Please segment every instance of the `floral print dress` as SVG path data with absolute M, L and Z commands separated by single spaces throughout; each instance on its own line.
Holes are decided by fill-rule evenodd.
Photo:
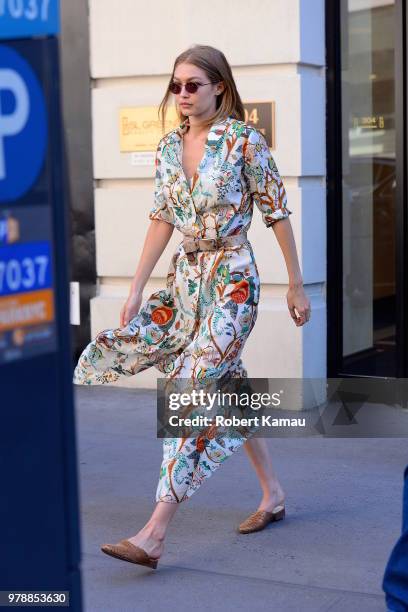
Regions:
M 210 251 L 186 252 L 181 241 L 170 261 L 165 287 L 151 294 L 142 304 L 137 315 L 123 328 L 102 330 L 84 349 L 75 368 L 73 383 L 80 385 L 108 384 L 122 376 L 132 376 L 153 365 L 168 378 L 191 379 L 195 384 L 206 385 L 228 373 L 231 377 L 246 377 L 247 373 L 241 359 L 242 349 L 256 321 L 260 291 L 260 280 L 251 244 L 247 239 L 241 244 Z M 265 139 L 259 130 L 231 116 L 212 124 L 207 137 L 203 158 L 189 183 L 182 168 L 183 136 L 189 127 L 188 119 L 161 139 L 156 152 L 155 199 L 148 218 L 161 220 L 173 225 L 186 237 L 213 238 L 246 234 L 250 226 L 255 203 L 267 228 L 289 215 L 286 192 L 275 163 Z M 245 442 L 245 436 L 228 437 L 211 426 L 208 431 L 191 438 L 163 438 L 163 457 L 156 494 L 156 501 L 180 502 L 189 498 L 220 464 Z

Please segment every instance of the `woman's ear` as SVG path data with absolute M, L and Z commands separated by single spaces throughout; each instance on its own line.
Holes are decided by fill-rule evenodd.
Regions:
M 224 91 L 225 87 L 224 83 L 222 80 L 218 85 L 216 91 L 216 95 L 219 95 Z

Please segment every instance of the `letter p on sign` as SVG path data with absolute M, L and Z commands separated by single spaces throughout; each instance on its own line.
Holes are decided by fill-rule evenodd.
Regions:
M 9 202 L 21 198 L 34 186 L 44 164 L 48 135 L 47 126 L 48 122 L 47 111 L 42 86 L 32 66 L 13 48 L 6 45 L 0 45 L 0 202 Z
M 6 178 L 6 170 L 4 146 L 4 139 L 17 134 L 23 129 L 28 120 L 30 104 L 28 90 L 21 76 L 16 72 L 10 69 L 0 69 L 0 180 Z M 3 114 L 1 102 L 2 91 L 7 91 L 11 92 L 15 100 L 15 105 L 14 112 L 7 114 Z

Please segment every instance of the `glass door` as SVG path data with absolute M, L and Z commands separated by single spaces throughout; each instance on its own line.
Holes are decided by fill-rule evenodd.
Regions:
M 337 281 L 341 287 L 337 309 L 339 336 L 336 375 L 397 376 L 397 300 L 398 288 L 396 268 L 397 258 L 397 197 L 396 80 L 396 57 L 397 25 L 395 0 L 340 0 L 340 65 L 338 70 L 341 133 L 339 141 L 341 168 L 339 199 L 341 210 L 337 212 L 340 229 L 341 253 L 331 255 L 340 259 Z M 333 229 L 328 228 L 328 240 Z M 336 206 L 336 200 L 328 203 Z

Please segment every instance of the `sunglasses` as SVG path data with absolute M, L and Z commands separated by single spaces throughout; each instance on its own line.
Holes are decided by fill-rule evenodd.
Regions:
M 185 84 L 185 88 L 188 93 L 192 94 L 196 93 L 199 87 L 209 84 L 212 84 L 212 82 L 206 83 L 188 82 Z M 169 90 L 174 94 L 178 94 L 182 91 L 182 86 L 179 84 L 173 81 L 174 82 L 171 82 L 169 86 Z

